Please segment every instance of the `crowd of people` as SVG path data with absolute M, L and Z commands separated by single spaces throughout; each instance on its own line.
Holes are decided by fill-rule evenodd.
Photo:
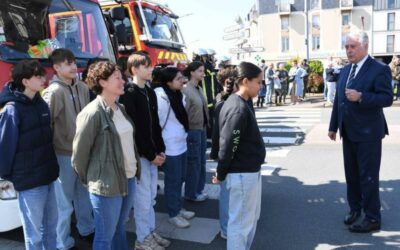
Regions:
M 207 137 L 212 137 L 213 150 L 210 157 L 218 162 L 217 172 L 211 181 L 221 186 L 220 212 L 221 236 L 227 240 L 228 249 L 249 249 L 253 240 L 260 212 L 261 194 L 261 180 L 260 169 L 265 157 L 265 148 L 255 117 L 252 100 L 257 94 L 262 84 L 262 70 L 252 63 L 242 62 L 239 66 L 223 65 L 217 74 L 214 60 L 208 56 L 201 56 L 189 64 L 183 72 L 172 66 L 153 68 L 149 55 L 144 52 L 134 52 L 126 59 L 117 61 L 119 65 L 107 60 L 92 60 L 84 74 L 84 82 L 79 80 L 76 59 L 69 49 L 57 49 L 49 56 L 55 75 L 44 90 L 46 71 L 37 60 L 21 61 L 12 70 L 12 80 L 6 84 L 0 95 L 0 159 L 0 178 L 9 181 L 2 184 L 14 187 L 18 192 L 19 210 L 23 226 L 26 249 L 76 249 L 76 243 L 71 234 L 71 215 L 75 213 L 78 234 L 81 239 L 92 243 L 93 249 L 129 249 L 125 226 L 131 215 L 134 219 L 136 228 L 135 250 L 165 249 L 172 243 L 157 233 L 154 206 L 156 202 L 158 171 L 164 171 L 165 203 L 169 217 L 168 222 L 178 228 L 188 228 L 195 213 L 184 208 L 183 199 L 193 202 L 202 202 L 209 197 L 204 191 L 206 181 Z M 185 188 L 182 196 L 183 183 Z
M 263 79 L 262 86 L 258 94 L 256 105 L 257 107 L 261 107 L 265 104 L 269 105 L 274 104 L 278 106 L 286 104 L 286 98 L 288 94 L 290 97 L 290 104 L 295 105 L 304 99 L 306 94 L 309 71 L 309 67 L 305 58 L 299 66 L 298 60 L 293 60 L 289 72 L 285 67 L 286 63 L 283 62 L 278 64 L 276 69 L 273 63 L 265 64 L 265 60 L 261 60 L 261 64 L 259 66 L 263 73 Z M 273 100 L 273 95 L 276 98 Z

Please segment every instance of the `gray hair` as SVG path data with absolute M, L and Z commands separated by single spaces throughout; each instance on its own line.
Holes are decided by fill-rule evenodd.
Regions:
M 350 38 L 354 38 L 358 40 L 358 41 L 364 45 L 368 45 L 369 43 L 369 39 L 368 34 L 364 31 L 353 31 L 349 33 L 346 39 L 346 41 Z

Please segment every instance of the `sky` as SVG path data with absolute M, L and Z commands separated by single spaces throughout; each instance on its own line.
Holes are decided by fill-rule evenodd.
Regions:
M 225 55 L 229 55 L 228 50 L 233 47 L 232 42 L 223 41 L 224 29 L 229 26 L 235 25 L 235 17 L 239 15 L 243 20 L 246 14 L 250 11 L 251 7 L 255 4 L 255 0 L 165 0 L 160 2 L 166 3 L 173 12 L 179 16 L 183 17 L 177 20 L 188 48 L 188 52 L 192 52 L 195 48 L 213 48 L 217 53 L 217 58 Z

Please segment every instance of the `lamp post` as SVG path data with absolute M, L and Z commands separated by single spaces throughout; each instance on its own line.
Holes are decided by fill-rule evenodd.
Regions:
M 306 53 L 306 57 L 308 63 L 309 61 L 309 29 L 308 12 L 308 1 L 310 0 L 304 0 L 305 2 L 305 37 Z

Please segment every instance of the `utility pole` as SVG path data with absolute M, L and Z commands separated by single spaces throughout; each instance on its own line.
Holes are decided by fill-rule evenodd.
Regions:
M 306 54 L 306 58 L 308 63 L 309 61 L 309 43 L 310 45 L 309 38 L 309 29 L 308 12 L 308 1 L 310 0 L 304 0 L 305 2 L 305 36 Z

